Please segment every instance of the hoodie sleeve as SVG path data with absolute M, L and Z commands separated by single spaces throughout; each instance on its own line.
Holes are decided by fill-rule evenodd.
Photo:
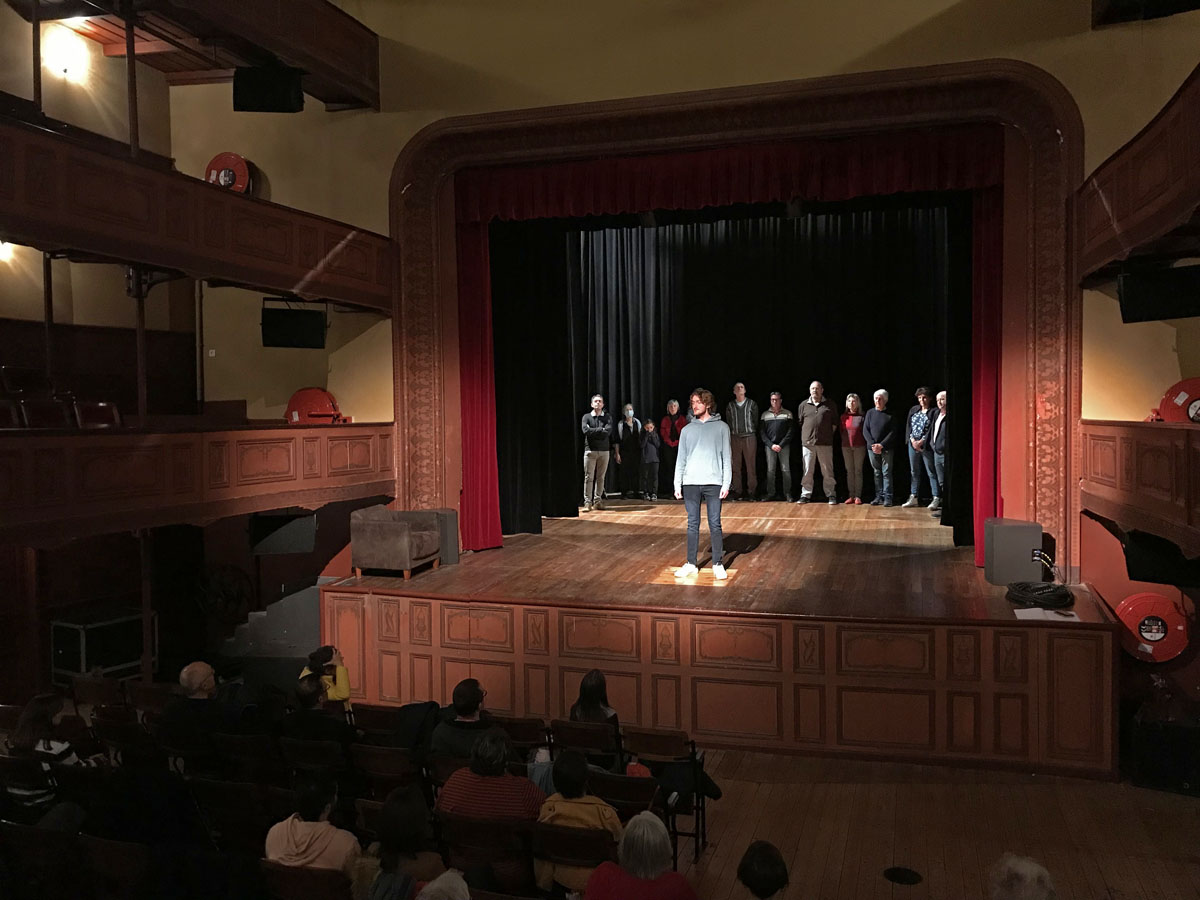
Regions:
M 723 444 L 722 457 L 722 484 L 721 489 L 723 493 L 730 488 L 732 475 L 731 452 L 731 432 L 727 423 L 722 422 L 723 428 L 722 440 Z
M 680 434 L 674 477 L 674 493 L 677 495 L 681 494 L 682 482 L 683 475 L 686 470 L 687 460 L 690 453 L 690 437 L 686 425 Z

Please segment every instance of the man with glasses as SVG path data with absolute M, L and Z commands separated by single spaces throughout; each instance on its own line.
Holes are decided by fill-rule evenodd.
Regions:
M 486 693 L 475 678 L 468 678 L 458 683 L 453 690 L 452 699 L 453 717 L 438 724 L 431 737 L 430 754 L 455 758 L 468 758 L 477 739 L 492 726 L 482 708 Z

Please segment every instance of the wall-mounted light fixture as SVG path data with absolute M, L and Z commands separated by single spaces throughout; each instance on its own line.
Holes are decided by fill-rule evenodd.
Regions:
M 14 259 L 14 245 L 8 242 L 0 241 L 0 262 L 9 263 Z
M 90 68 L 90 54 L 86 39 L 68 27 L 61 25 L 50 25 L 44 31 L 42 43 L 42 55 L 43 67 L 51 73 L 71 83 L 81 84 L 86 81 Z

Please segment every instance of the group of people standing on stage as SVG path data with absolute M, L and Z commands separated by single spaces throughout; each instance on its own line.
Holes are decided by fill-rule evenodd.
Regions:
M 840 494 L 846 504 L 863 504 L 865 466 L 869 464 L 875 485 L 871 505 L 893 506 L 893 456 L 901 439 L 907 451 L 911 477 L 911 492 L 901 507 L 917 507 L 924 479 L 928 480 L 932 500 L 928 507 L 933 515 L 939 516 L 946 483 L 947 396 L 923 386 L 916 390 L 916 403 L 907 413 L 902 433 L 888 411 L 888 391 L 874 391 L 872 408 L 864 409 L 859 394 L 848 393 L 841 414 L 825 395 L 823 385 L 815 380 L 794 414 L 784 406 L 781 392 L 771 392 L 768 408 L 760 413 L 757 402 L 747 397 L 744 383 L 737 383 L 722 417 L 711 408 L 711 417 L 724 422 L 730 432 L 730 500 L 786 500 L 803 504 L 813 502 L 816 472 L 820 470 L 827 503 L 836 505 Z M 666 413 L 657 425 L 652 419 L 638 420 L 632 403 L 626 403 L 615 420 L 604 408 L 604 396 L 595 394 L 581 424 L 585 440 L 583 510 L 603 509 L 605 477 L 611 456 L 618 468 L 618 485 L 623 498 L 658 500 L 660 467 L 668 481 L 673 480 L 683 429 L 699 415 L 690 409 L 685 415 L 676 399 L 668 400 Z M 797 437 L 803 454 L 799 497 L 793 494 L 791 444 Z M 846 475 L 844 490 L 836 483 L 833 448 L 839 437 Z M 766 460 L 766 488 L 760 497 L 757 468 L 758 447 L 761 442 Z

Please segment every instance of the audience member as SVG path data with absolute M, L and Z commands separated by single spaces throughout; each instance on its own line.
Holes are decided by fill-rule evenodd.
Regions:
M 787 866 L 778 848 L 770 842 L 759 840 L 751 843 L 745 852 L 738 866 L 737 873 L 738 880 L 759 900 L 767 900 L 781 894 L 789 883 Z
M 462 758 L 470 757 L 474 742 L 492 726 L 483 716 L 482 705 L 486 694 L 477 679 L 469 678 L 457 683 L 452 694 L 453 718 L 439 723 L 434 730 L 430 742 L 430 752 L 435 755 Z
M 472 748 L 470 767 L 457 770 L 449 777 L 437 796 L 436 807 L 440 812 L 463 817 L 520 821 L 535 821 L 547 796 L 528 778 L 510 774 L 507 767 L 512 755 L 512 744 L 507 734 L 499 728 L 492 728 L 481 735 Z M 527 876 L 526 865 L 514 863 L 493 865 L 493 873 L 502 888 L 518 887 Z M 452 865 L 461 864 L 452 853 L 450 861 Z
M 431 881 L 445 871 L 440 854 L 427 849 L 428 833 L 428 809 L 419 785 L 395 788 L 389 793 L 375 822 L 376 840 L 358 862 L 355 877 L 355 895 L 375 900 L 390 900 L 394 897 L 407 897 L 415 882 Z M 408 892 L 402 892 L 407 884 Z
M 201 756 L 211 756 L 213 749 L 211 735 L 218 732 L 231 732 L 236 730 L 236 723 L 227 706 L 216 699 L 217 689 L 215 673 L 211 665 L 200 660 L 186 665 L 180 672 L 179 681 L 185 695 L 171 699 L 158 721 L 158 735 L 161 742 L 168 747 L 185 749 Z
M 607 694 L 605 674 L 597 669 L 593 669 L 586 673 L 580 683 L 578 698 L 570 709 L 569 716 L 571 721 L 607 724 L 613 728 L 615 745 L 615 736 L 619 730 L 619 724 L 617 712 L 609 706 Z M 618 762 L 614 754 L 589 754 L 588 761 L 601 768 L 611 771 Z
M 317 777 L 307 777 L 298 781 L 295 793 L 296 813 L 269 829 L 265 843 L 266 859 L 292 866 L 340 870 L 353 879 L 356 863 L 360 855 L 358 840 L 352 833 L 335 827 L 328 820 L 337 798 L 336 784 L 331 780 Z
M 1055 900 L 1056 892 L 1049 872 L 1032 858 L 1005 853 L 992 868 L 989 875 L 989 900 Z
M 77 764 L 82 762 L 69 742 L 53 739 L 54 725 L 64 709 L 64 700 L 59 694 L 44 693 L 34 696 L 22 709 L 16 725 L 8 740 L 10 755 L 37 759 L 47 763 L 51 762 Z
M 451 869 L 429 883 L 420 892 L 414 900 L 470 900 L 470 890 L 460 871 Z
M 563 750 L 558 753 L 553 763 L 553 780 L 557 791 L 542 804 L 538 822 L 592 829 L 607 829 L 618 841 L 622 834 L 622 827 L 616 810 L 603 800 L 587 793 L 589 769 L 585 756 L 577 751 Z M 570 891 L 583 891 L 593 868 L 559 865 L 537 859 L 535 869 L 538 887 L 549 892 L 556 882 Z
M 92 801 L 82 827 L 84 832 L 104 839 L 146 844 L 198 844 L 207 841 L 207 832 L 188 789 L 181 776 L 169 768 L 166 755 L 148 737 L 146 741 L 123 746 L 120 766 L 109 775 Z
M 303 668 L 299 676 L 300 680 L 310 674 L 319 674 L 326 687 L 326 700 L 342 701 L 347 712 L 351 709 L 350 696 L 351 688 L 349 675 L 340 651 L 330 645 L 325 645 L 309 654 L 308 665 Z
M 280 737 L 310 741 L 335 741 L 349 746 L 356 738 L 356 731 L 340 715 L 328 712 L 321 706 L 326 697 L 326 686 L 323 678 L 315 673 L 309 673 L 299 679 L 296 689 L 297 709 L 284 717 L 279 726 Z
M 618 847 L 619 865 L 611 862 L 600 863 L 588 880 L 584 896 L 585 900 L 696 900 L 696 893 L 681 874 L 672 870 L 672 846 L 666 827 L 654 812 L 644 811 L 633 817 L 626 826 Z

